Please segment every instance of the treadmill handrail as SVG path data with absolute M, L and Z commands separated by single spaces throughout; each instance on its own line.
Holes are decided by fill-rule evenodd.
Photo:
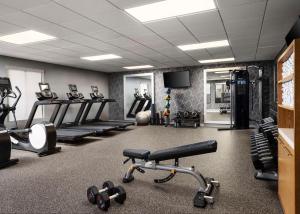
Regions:
M 51 105 L 57 105 L 53 112 L 49 121 L 50 123 L 54 123 L 55 120 L 57 116 L 59 111 L 62 104 L 61 100 L 54 100 L 53 99 L 49 100 L 35 101 L 35 102 L 32 107 L 30 114 L 27 120 L 24 128 L 30 128 L 34 119 L 34 117 L 38 108 L 38 106 Z

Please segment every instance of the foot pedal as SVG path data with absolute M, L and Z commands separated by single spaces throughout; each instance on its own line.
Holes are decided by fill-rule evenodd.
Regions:
M 123 183 L 129 183 L 133 181 L 134 180 L 134 176 L 131 174 L 128 178 L 127 174 L 127 172 L 123 179 L 123 181 L 122 179 Z
M 195 207 L 204 208 L 206 207 L 207 202 L 205 198 L 205 193 L 203 192 L 197 192 L 197 193 L 194 198 L 193 202 Z

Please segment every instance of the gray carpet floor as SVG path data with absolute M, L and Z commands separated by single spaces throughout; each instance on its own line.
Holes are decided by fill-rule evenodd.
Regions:
M 0 171 L 0 213 L 102 213 L 97 207 L 88 203 L 86 197 L 86 190 L 88 186 L 95 184 L 100 186 L 106 180 L 111 180 L 117 184 L 121 184 L 121 179 L 130 164 L 123 165 L 122 151 L 126 148 L 146 148 L 152 151 L 165 148 L 212 139 L 216 139 L 218 143 L 218 151 L 214 153 L 190 157 L 181 160 L 180 164 L 184 166 L 194 166 L 205 176 L 213 177 L 221 182 L 220 189 L 214 193 L 216 200 L 215 204 L 204 209 L 193 208 L 193 198 L 197 190 L 197 184 L 192 176 L 179 174 L 170 182 L 163 184 L 154 184 L 153 179 L 163 177 L 167 174 L 166 172 L 152 171 L 147 171 L 146 174 L 136 173 L 134 182 L 123 185 L 127 192 L 127 200 L 124 205 L 112 204 L 109 213 L 227 213 L 282 213 L 277 194 L 277 188 L 276 183 L 256 180 L 253 176 L 254 171 L 249 154 L 250 149 L 248 138 L 250 131 L 227 131 L 219 132 L 214 128 L 184 128 L 180 129 L 148 126 L 133 128 L 127 131 L 115 133 L 100 139 L 93 139 L 79 145 L 68 145 L 62 144 L 62 153 L 40 158 L 33 153 L 13 150 L 13 156 L 21 159 L 18 164 Z

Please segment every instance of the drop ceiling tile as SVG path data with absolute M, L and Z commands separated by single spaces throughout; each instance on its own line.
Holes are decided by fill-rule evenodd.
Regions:
M 79 17 L 79 18 L 70 21 L 62 22 L 60 24 L 69 29 L 80 32 L 85 34 L 91 32 L 107 30 L 108 29 L 102 26 L 97 23 L 83 17 Z
M 14 8 L 22 10 L 25 9 L 38 6 L 44 4 L 48 3 L 52 0 L 21 0 L 0 0 L 0 3 L 8 6 Z
M 138 39 L 153 35 L 153 32 L 145 26 L 143 24 L 139 23 L 133 23 L 135 24 L 127 25 L 123 25 L 119 27 L 113 29 L 117 32 L 122 35 L 127 36 L 131 38 Z
M 252 48 L 237 48 L 233 47 L 232 46 L 234 55 L 237 59 L 237 57 L 245 57 L 254 58 L 255 56 L 256 51 L 256 47 Z
M 13 25 L 15 24 L 10 24 L 6 22 L 0 21 L 0 33 L 1 35 L 5 35 L 15 33 L 17 33 L 25 30 L 25 28 L 19 26 Z
M 246 62 L 255 61 L 255 57 L 254 56 L 250 57 L 246 56 L 247 57 L 243 56 L 238 56 L 235 58 L 235 62 Z
M 231 9 L 233 6 L 237 6 L 250 4 L 264 2 L 267 0 L 216 0 L 217 4 L 219 7 L 221 9 L 230 7 Z
M 75 43 L 60 39 L 55 39 L 57 40 L 51 40 L 47 42 L 47 45 L 60 48 L 67 48 L 71 47 L 78 46 L 78 44 L 75 44 Z
M 285 35 L 279 36 L 269 36 L 263 35 L 260 37 L 259 46 L 259 47 L 272 46 L 279 46 L 283 47 L 285 43 Z
M 126 9 L 134 7 L 142 6 L 148 4 L 149 4 L 153 3 L 158 2 L 163 0 L 125 0 L 127 1 L 121 0 L 110 0 L 110 2 L 111 2 L 117 6 L 123 9 Z
M 12 13 L 17 12 L 17 9 L 15 9 L 11 7 L 5 6 L 7 5 L 2 4 L 3 2 L 3 0 L 0 0 L 0 14 L 3 15 L 11 14 Z M 7 2 L 11 2 L 9 1 L 4 1 Z
M 269 19 L 281 17 L 295 17 L 299 16 L 300 6 L 300 1 L 296 0 L 283 0 L 285 1 L 279 0 L 269 0 L 266 12 L 266 18 Z
M 138 43 L 134 41 L 124 37 L 121 37 L 114 40 L 111 40 L 110 42 L 119 47 L 124 48 L 133 48 L 137 46 L 139 46 L 139 44 Z
M 226 36 L 224 28 L 220 17 L 218 12 L 216 11 L 208 11 L 210 12 L 205 12 L 189 16 L 184 16 L 179 18 L 186 27 L 200 40 L 201 36 L 219 35 L 223 35 Z
M 220 48 L 212 48 L 207 50 L 213 58 L 228 58 L 233 57 L 233 54 L 230 47 L 224 47 Z
M 103 41 L 106 42 L 121 38 L 122 36 L 119 34 L 111 30 L 107 29 L 103 29 L 101 30 L 89 32 L 86 32 L 84 33 L 92 37 Z
M 267 46 L 265 47 L 258 47 L 257 54 L 256 53 L 256 58 L 262 58 L 272 60 L 274 59 L 281 49 L 283 47 L 279 46 Z
M 127 15 L 124 11 L 117 8 L 115 6 L 104 0 L 94 0 L 76 1 L 76 2 L 72 0 L 57 0 L 55 1 L 75 11 L 80 14 L 85 16 L 91 19 L 111 28 L 118 28 L 136 23 L 137 21 Z
M 264 37 L 272 37 L 270 36 L 278 37 L 287 35 L 287 34 L 297 19 L 297 16 L 291 16 L 289 17 L 283 17 L 271 18 L 267 18 L 265 19 L 263 24 L 261 36 Z
M 211 57 L 207 51 L 205 50 L 197 50 L 193 51 L 189 51 L 185 53 L 187 54 L 194 58 L 195 59 L 199 60 L 202 59 L 207 59 L 211 58 Z
M 254 18 L 255 19 L 244 19 L 232 21 L 225 21 L 225 27 L 228 34 L 229 38 L 230 39 L 238 37 L 242 37 L 244 36 L 250 38 L 248 37 L 256 38 L 259 34 L 261 27 L 262 21 L 259 17 L 258 19 Z
M 105 54 L 106 52 L 98 50 L 93 49 L 85 46 L 81 46 L 79 45 L 77 46 L 68 47 L 64 48 L 64 49 L 72 51 L 76 53 L 78 53 L 78 55 L 83 56 L 87 56 L 98 55 Z
M 114 46 L 107 43 L 105 43 L 99 40 L 82 35 L 78 34 L 74 34 L 65 37 L 66 40 L 69 41 L 84 45 L 84 46 L 89 47 L 93 49 L 96 49 L 102 51 L 107 51 L 109 50 Z
M 258 18 L 262 19 L 262 18 L 264 14 L 266 3 L 265 1 L 260 1 L 262 2 L 256 2 L 248 4 L 239 5 L 237 6 L 233 6 L 229 8 L 220 9 L 220 12 L 222 17 L 225 21 L 236 20 L 240 20 Z
M 59 24 L 64 22 L 73 21 L 78 19 L 82 17 L 81 16 L 53 2 L 51 2 L 46 4 L 45 4 L 25 10 L 26 12 L 38 17 L 54 22 Z
M 155 22 L 147 23 L 146 26 L 150 28 L 155 32 L 172 43 L 178 45 L 184 43 L 194 43 L 198 41 L 192 36 L 192 35 L 178 19 L 167 19 L 169 20 L 164 20 L 159 22 Z
M 68 35 L 73 33 L 73 31 L 68 30 L 55 24 L 50 23 L 42 20 L 29 14 L 27 14 L 23 12 L 18 12 L 7 15 L 0 16 L 0 20 L 6 20 L 15 25 L 26 28 L 27 29 L 33 29 L 40 32 L 52 35 L 52 36 L 61 37 Z

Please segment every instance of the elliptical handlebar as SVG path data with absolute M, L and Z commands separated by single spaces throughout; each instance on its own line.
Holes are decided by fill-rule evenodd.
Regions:
M 12 104 L 12 108 L 15 108 L 19 101 L 22 95 L 22 93 L 18 86 L 15 86 L 16 91 L 17 89 L 18 95 L 14 92 L 11 90 L 11 91 L 15 96 L 12 98 L 16 98 L 16 99 L 13 105 Z

